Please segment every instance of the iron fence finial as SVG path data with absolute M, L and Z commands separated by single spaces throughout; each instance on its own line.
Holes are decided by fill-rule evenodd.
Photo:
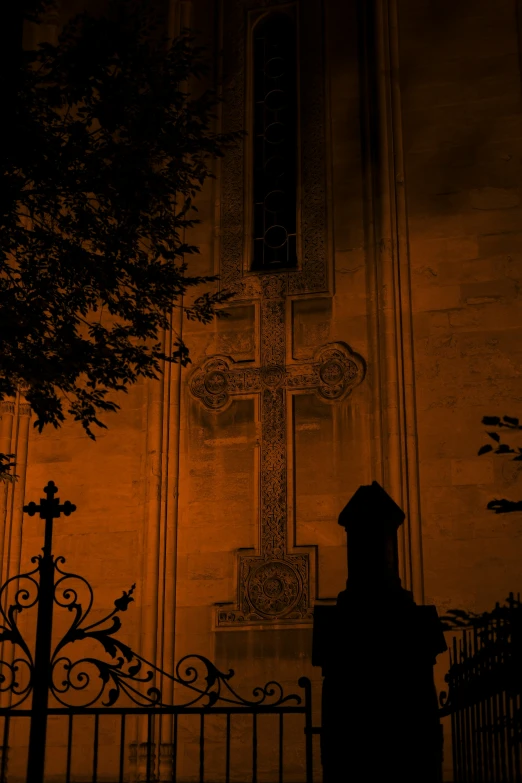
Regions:
M 32 501 L 23 506 L 23 511 L 30 516 L 34 516 L 37 512 L 46 523 L 45 528 L 44 556 L 50 556 L 52 553 L 52 544 L 53 520 L 59 518 L 62 513 L 67 517 L 76 510 L 76 505 L 67 500 L 61 505 L 59 498 L 55 497 L 58 490 L 58 488 L 51 479 L 44 488 L 45 498 L 41 498 L 39 505 Z

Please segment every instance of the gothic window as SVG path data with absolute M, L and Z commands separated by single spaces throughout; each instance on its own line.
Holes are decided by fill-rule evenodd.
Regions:
M 297 267 L 296 233 L 297 229 L 297 99 L 296 32 L 293 19 L 283 13 L 272 13 L 259 22 L 253 32 L 253 100 L 254 104 L 253 131 L 253 245 L 252 271 L 270 271 Z

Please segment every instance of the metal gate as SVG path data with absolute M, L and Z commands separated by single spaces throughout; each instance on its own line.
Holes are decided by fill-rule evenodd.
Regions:
M 511 593 L 504 606 L 497 604 L 493 612 L 477 615 L 466 614 L 466 626 L 454 640 L 450 652 L 450 667 L 445 679 L 448 684 L 448 692 L 441 695 L 441 715 L 451 715 L 453 767 L 455 783 L 522 783 L 521 763 L 522 737 L 522 603 Z
M 121 625 L 120 614 L 128 609 L 135 586 L 114 601 L 114 609 L 100 619 L 93 619 L 93 590 L 85 578 L 65 570 L 65 560 L 52 554 L 53 519 L 76 510 L 70 501 L 60 504 L 53 481 L 48 483 L 41 504 L 29 503 L 23 510 L 46 520 L 43 554 L 33 558 L 34 569 L 9 579 L 0 590 L 1 628 L 0 695 L 1 783 L 86 782 L 168 781 L 284 783 L 290 779 L 312 783 L 312 723 L 311 684 L 307 678 L 298 679 L 298 693 L 285 694 L 282 686 L 274 680 L 254 689 L 249 699 L 238 694 L 232 683 L 234 671 L 222 672 L 208 659 L 198 654 L 183 656 L 170 675 L 146 660 L 115 636 Z M 56 645 L 51 644 L 56 607 L 69 613 L 67 628 Z M 22 620 L 36 609 L 36 628 Z M 71 657 L 80 648 L 80 656 Z

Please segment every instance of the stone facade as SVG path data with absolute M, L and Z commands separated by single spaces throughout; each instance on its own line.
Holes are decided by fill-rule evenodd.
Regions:
M 484 441 L 483 415 L 520 415 L 522 400 L 522 238 L 521 175 L 522 134 L 520 0 L 405 0 L 345 1 L 195 0 L 172 5 L 169 23 L 188 22 L 214 51 L 223 80 L 222 127 L 233 130 L 248 121 L 250 36 L 253 23 L 272 6 L 292 7 L 298 18 L 300 143 L 300 254 L 296 271 L 252 274 L 244 261 L 248 237 L 249 139 L 219 166 L 197 201 L 202 222 L 189 237 L 202 251 L 191 263 L 195 274 L 221 274 L 223 284 L 237 291 L 227 318 L 208 326 L 182 324 L 193 362 L 187 371 L 172 367 L 161 381 L 140 384 L 122 401 L 122 410 L 93 444 L 73 425 L 39 435 L 31 429 L 24 402 L 2 403 L 1 450 L 18 452 L 20 481 L 5 493 L 4 578 L 40 549 L 41 531 L 37 518 L 21 520 L 22 499 L 37 499 L 49 478 L 79 507 L 75 517 L 57 523 L 55 549 L 92 581 L 101 608 L 137 580 L 136 603 L 127 618 L 127 640 L 168 669 L 183 653 L 199 652 L 236 671 L 247 686 L 273 678 L 294 683 L 300 673 L 319 679 L 311 664 L 311 614 L 315 601 L 333 601 L 346 580 L 346 553 L 337 515 L 359 485 L 379 481 L 407 514 L 400 546 L 401 577 L 418 602 L 434 603 L 441 614 L 453 606 L 482 612 L 521 586 L 522 514 L 498 516 L 485 509 L 490 498 L 522 496 L 521 463 L 475 455 Z M 445 661 L 438 668 L 441 688 Z

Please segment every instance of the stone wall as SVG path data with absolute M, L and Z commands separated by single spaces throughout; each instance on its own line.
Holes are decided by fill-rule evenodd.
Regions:
M 457 607 L 484 612 L 521 587 L 522 514 L 496 515 L 485 507 L 490 499 L 504 497 L 517 501 L 522 495 L 521 464 L 504 457 L 477 456 L 478 449 L 488 440 L 481 422 L 483 415 L 520 416 L 522 399 L 522 362 L 521 345 L 522 213 L 520 203 L 522 136 L 519 21 L 516 2 L 414 2 L 399 0 L 402 103 L 413 296 L 417 410 L 422 508 L 424 573 L 427 602 L 436 604 L 440 612 Z M 446 657 L 441 655 L 437 682 L 442 689 Z M 446 766 L 450 763 L 447 737 Z
M 319 345 L 344 342 L 366 362 L 366 377 L 346 398 L 331 406 L 307 390 L 287 396 L 288 528 L 294 551 L 310 554 L 310 601 L 334 599 L 346 580 L 345 540 L 336 516 L 359 485 L 380 480 L 411 517 L 401 551 L 403 579 L 417 591 L 423 577 L 426 603 L 434 603 L 441 613 L 454 606 L 482 612 L 520 586 L 522 515 L 495 515 L 485 507 L 492 497 L 522 498 L 520 463 L 476 453 L 485 440 L 483 415 L 521 415 L 521 338 L 522 216 L 520 204 L 522 121 L 517 0 L 407 0 L 378 4 L 377 44 L 392 62 L 368 81 L 369 58 L 361 3 L 325 0 L 325 165 L 329 283 L 323 290 L 286 296 L 287 363 L 311 362 Z M 272 622 L 250 630 L 216 629 L 216 605 L 234 605 L 238 595 L 238 550 L 254 551 L 259 546 L 260 398 L 244 394 L 222 412 L 206 410 L 189 391 L 190 367 L 182 373 L 180 399 L 176 372 L 162 383 L 140 383 L 122 402 L 122 410 L 93 444 L 74 424 L 40 435 L 31 430 L 25 500 L 38 499 L 48 479 L 58 483 L 61 498 L 77 503 L 76 515 L 56 523 L 56 551 L 93 582 L 100 610 L 137 580 L 136 602 L 125 616 L 127 640 L 171 662 L 170 629 L 176 623 L 175 657 L 197 651 L 238 672 L 237 680 L 249 687 L 273 678 L 292 685 L 302 673 L 313 677 L 317 694 L 320 673 L 310 667 L 311 623 L 283 628 Z M 206 327 L 187 322 L 182 329 L 195 365 L 216 354 L 230 356 L 244 367 L 259 367 L 260 300 L 244 296 L 228 308 L 231 317 Z M 186 237 L 202 251 L 190 264 L 195 275 L 219 272 L 225 159 L 197 199 L 201 224 Z M 221 44 L 217 27 L 218 7 L 212 0 L 193 0 L 191 22 L 214 53 Z M 40 549 L 40 521 L 31 517 L 23 526 L 22 564 Z M 422 533 L 422 562 L 415 538 L 415 524 Z M 437 672 L 440 687 L 447 662 L 441 659 Z M 380 98 L 367 85 L 384 84 Z M 166 630 L 152 640 L 154 622 Z M 389 290 L 388 269 L 400 292 Z M 408 380 L 408 361 L 414 369 L 414 383 Z M 389 211 L 386 229 L 383 203 Z

